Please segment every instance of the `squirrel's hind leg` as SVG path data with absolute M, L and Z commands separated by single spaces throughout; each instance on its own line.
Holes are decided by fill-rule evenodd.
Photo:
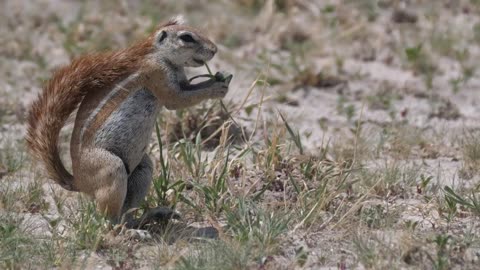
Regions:
M 145 154 L 140 162 L 128 178 L 127 191 L 126 198 L 122 210 L 122 215 L 125 215 L 124 220 L 125 222 L 130 223 L 133 218 L 133 213 L 125 213 L 130 209 L 139 207 L 145 198 L 150 187 L 152 180 L 153 164 L 149 156 Z
M 82 151 L 81 166 L 81 171 L 86 174 L 76 182 L 82 186 L 82 190 L 94 197 L 98 211 L 104 214 L 114 223 L 119 223 L 122 209 L 127 193 L 127 183 L 128 175 L 124 163 L 119 157 L 104 149 L 98 148 L 94 148 Z
M 134 219 L 133 214 L 128 212 L 129 209 L 136 208 L 143 202 L 151 185 L 153 172 L 153 165 L 151 160 L 147 154 L 145 154 L 140 163 L 131 174 L 128 179 L 127 195 L 122 210 L 122 222 L 125 222 L 127 228 L 142 229 L 144 225 L 154 221 L 167 221 L 171 219 L 178 219 L 181 217 L 172 209 L 165 206 L 159 206 L 155 208 L 149 209 L 138 219 Z

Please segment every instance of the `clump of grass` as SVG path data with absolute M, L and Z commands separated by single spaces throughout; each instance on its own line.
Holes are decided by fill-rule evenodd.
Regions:
M 407 165 L 402 165 L 394 161 L 386 162 L 386 163 L 378 168 L 370 169 L 364 169 L 360 171 L 358 187 L 362 190 L 366 189 L 368 190 L 372 189 L 373 194 L 383 197 L 398 196 L 405 197 L 410 194 L 409 190 L 416 186 L 417 179 L 419 176 L 418 168 L 414 164 L 409 166 Z
M 462 149 L 463 162 L 460 174 L 461 178 L 470 179 L 480 171 L 480 137 L 478 132 L 467 131 L 464 135 L 462 140 L 460 141 L 461 151 Z
M 356 253 L 358 257 L 358 259 L 364 266 L 368 268 L 372 268 L 377 264 L 380 259 L 381 254 L 378 251 L 374 242 L 361 236 L 357 236 L 355 237 L 353 242 L 354 246 L 356 249 Z
M 290 207 L 295 210 L 295 219 L 299 220 L 293 229 L 296 230 L 302 228 L 310 228 L 314 226 L 324 227 L 335 218 L 338 219 L 338 214 L 345 211 L 345 204 L 338 198 L 350 190 L 352 185 L 351 178 L 351 170 L 344 168 L 343 164 L 338 164 L 325 161 L 314 162 L 311 179 L 296 179 L 288 177 L 294 187 L 297 194 L 297 202 Z M 321 224 L 317 223 L 321 220 Z
M 2 214 L 0 225 L 0 239 L 1 243 L 0 254 L 0 261 L 2 266 L 6 268 L 12 268 L 17 267 L 23 261 L 27 259 L 31 255 L 26 253 L 22 255 L 21 249 L 22 249 L 32 244 L 32 239 L 28 237 L 21 231 L 19 227 L 22 219 L 15 219 L 14 217 L 4 216 Z
M 453 92 L 456 93 L 460 91 L 462 86 L 463 87 L 474 77 L 476 70 L 476 65 L 471 63 L 471 53 L 468 49 L 461 50 L 455 50 L 455 57 L 459 63 L 461 68 L 461 73 L 457 78 L 453 78 L 449 81 L 452 87 Z
M 379 15 L 379 1 L 371 0 L 355 0 L 357 1 L 351 0 L 347 0 L 346 3 L 350 4 L 360 11 L 364 14 L 365 14 L 367 19 L 371 22 L 376 21 Z
M 181 140 L 174 144 L 172 151 L 177 154 L 184 163 L 189 173 L 193 178 L 194 180 L 198 180 L 205 176 L 206 169 L 207 165 L 206 158 L 202 152 L 202 142 L 201 135 L 202 134 L 198 133 L 194 142 L 186 140 Z
M 354 118 L 357 112 L 356 111 L 355 105 L 351 104 L 348 103 L 348 101 L 345 96 L 341 95 L 343 96 L 339 96 L 337 103 L 337 113 L 341 115 L 345 115 L 348 121 L 351 122 Z
M 24 220 L 22 217 L 11 214 L 2 214 L 0 217 L 0 268 L 5 269 L 17 269 L 48 268 L 55 263 L 55 252 L 53 246 L 53 242 L 46 238 L 37 237 L 31 234 L 29 225 L 25 224 Z
M 233 242 L 228 242 L 220 240 L 216 240 L 212 241 L 208 241 L 192 247 L 187 255 L 180 258 L 179 262 L 175 265 L 174 269 L 179 270 L 212 270 L 235 269 L 247 269 L 253 264 L 252 260 L 259 255 L 252 253 L 254 252 L 249 245 L 245 245 Z
M 451 29 L 447 29 L 447 31 L 440 31 L 436 30 L 432 32 L 431 37 L 431 42 L 430 42 L 433 50 L 437 51 L 440 55 L 450 57 L 454 56 L 455 52 L 455 47 L 456 41 L 460 39 L 459 38 L 455 36 Z
M 174 208 L 178 200 L 181 196 L 181 194 L 185 187 L 185 183 L 182 180 L 174 181 L 170 164 L 164 156 L 163 149 L 163 144 L 161 140 L 160 128 L 156 123 L 156 135 L 157 141 L 159 148 L 159 152 L 160 172 L 159 176 L 153 179 L 153 186 L 154 196 L 147 196 L 147 204 L 155 204 L 153 207 L 160 205 L 165 206 L 169 206 Z M 189 151 L 187 156 L 190 156 L 191 151 Z M 191 163 L 186 163 L 190 165 L 189 168 L 191 168 Z M 183 151 L 184 154 L 187 151 Z M 192 160 L 187 158 L 186 158 L 188 160 Z
M 0 186 L 0 208 L 4 208 L 8 211 L 19 212 L 25 212 L 36 213 L 48 209 L 48 205 L 44 199 L 44 193 L 40 182 L 36 181 L 35 180 L 25 185 L 17 185 L 9 179 L 6 179 Z
M 475 193 L 477 192 L 474 190 L 472 190 L 471 194 L 467 196 L 464 197 L 459 194 L 456 192 L 450 187 L 446 186 L 445 188 L 444 186 L 445 199 L 450 205 L 454 205 L 454 206 L 450 208 L 456 209 L 455 205 L 457 204 L 473 212 L 474 215 L 480 216 L 480 199 Z
M 301 155 L 305 154 L 304 153 L 304 149 L 302 143 L 301 137 L 298 131 L 295 132 L 288 122 L 287 121 L 285 117 L 280 112 L 280 116 L 284 123 L 287 130 L 296 146 L 297 147 L 300 154 Z
M 384 269 L 396 265 L 400 265 L 399 256 L 397 255 L 399 251 L 397 246 L 390 243 L 388 239 L 382 239 L 374 235 L 365 235 L 366 233 L 357 233 L 353 239 L 353 244 L 358 260 L 365 268 L 370 269 Z
M 72 216 L 68 217 L 66 220 L 71 230 L 68 241 L 73 245 L 74 250 L 84 250 L 95 251 L 99 250 L 104 242 L 104 237 L 109 228 L 109 224 L 104 216 L 97 212 L 96 206 L 94 202 L 90 200 L 87 200 L 81 196 L 79 196 L 79 208 L 72 212 Z
M 384 206 L 380 204 L 376 204 L 368 207 L 362 207 L 360 214 L 361 219 L 368 227 L 373 228 L 378 228 L 382 227 L 384 220 L 385 222 L 386 216 L 386 210 Z
M 432 57 L 423 49 L 423 44 L 419 44 L 413 47 L 409 47 L 405 49 L 405 54 L 408 62 L 415 73 L 420 74 L 423 78 L 428 89 L 432 89 L 433 85 L 433 79 L 435 74 L 437 70 L 436 66 L 433 62 Z
M 210 178 L 210 185 L 196 185 L 196 188 L 201 192 L 199 193 L 203 195 L 205 207 L 212 213 L 218 214 L 222 209 L 223 202 L 225 198 L 228 189 L 227 184 L 227 180 L 229 168 L 229 151 L 228 149 L 226 155 L 224 158 L 224 163 L 219 165 L 214 168 Z
M 402 99 L 402 95 L 398 94 L 398 90 L 392 88 L 395 87 L 385 82 L 384 81 L 379 87 L 372 95 L 367 95 L 367 103 L 369 108 L 373 110 L 393 110 L 393 101 Z
M 337 163 L 342 164 L 348 168 L 356 167 L 360 167 L 363 163 L 373 156 L 374 152 L 371 146 L 371 140 L 369 136 L 369 132 L 365 131 L 360 123 L 354 127 L 350 129 L 348 134 L 344 134 L 344 136 L 339 136 L 334 140 L 332 144 L 329 148 L 329 152 Z
M 20 141 L 16 141 L 8 138 L 0 138 L 0 143 L 4 144 L 0 149 L 0 174 L 3 166 L 7 173 L 12 173 L 17 171 L 21 169 L 24 164 L 26 158 L 24 149 L 23 145 Z
M 226 211 L 227 226 L 228 230 L 235 238 L 241 242 L 248 242 L 256 246 L 266 253 L 275 249 L 279 237 L 286 232 L 291 218 L 289 214 L 276 211 L 259 209 L 253 202 L 247 202 L 241 199 L 239 199 L 234 207 L 232 207 Z
M 437 235 L 433 241 L 436 245 L 436 252 L 435 257 L 431 256 L 427 256 L 432 263 L 435 269 L 443 270 L 444 269 L 450 269 L 450 262 L 449 257 L 447 253 L 449 252 L 448 249 L 449 248 L 448 243 L 451 237 L 447 235 L 446 235 L 441 234 Z
M 415 127 L 408 125 L 396 124 L 398 125 L 383 129 L 383 135 L 388 145 L 388 151 L 390 155 L 397 159 L 409 159 L 414 152 L 415 154 L 414 150 L 418 150 L 421 146 L 426 144 L 426 140 L 422 131 Z

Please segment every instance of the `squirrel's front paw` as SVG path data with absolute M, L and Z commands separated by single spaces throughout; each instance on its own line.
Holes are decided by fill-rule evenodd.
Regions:
M 228 85 L 223 82 L 215 82 L 212 88 L 211 94 L 211 98 L 216 99 L 225 97 L 228 91 Z
M 212 94 L 212 98 L 223 98 L 227 94 L 229 85 L 233 76 L 232 74 L 224 72 L 218 72 L 214 75 L 215 81 L 214 86 L 214 90 Z
M 234 76 L 230 73 L 226 72 L 217 72 L 214 76 L 215 80 L 219 82 L 223 82 L 228 86 L 230 83 L 233 77 Z

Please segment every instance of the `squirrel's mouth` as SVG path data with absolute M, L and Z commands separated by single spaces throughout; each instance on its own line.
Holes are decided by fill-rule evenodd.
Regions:
M 193 58 L 193 61 L 198 64 L 200 65 L 204 65 L 205 61 L 201 60 L 200 60 Z

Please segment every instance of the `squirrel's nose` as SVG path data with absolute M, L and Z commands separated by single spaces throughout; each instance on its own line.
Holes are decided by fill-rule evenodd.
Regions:
M 213 43 L 209 43 L 211 44 L 207 44 L 209 45 L 208 48 L 212 53 L 214 55 L 216 54 L 218 50 L 216 45 Z
M 212 50 L 214 54 L 216 54 L 218 50 L 216 45 L 213 44 L 213 46 Z

